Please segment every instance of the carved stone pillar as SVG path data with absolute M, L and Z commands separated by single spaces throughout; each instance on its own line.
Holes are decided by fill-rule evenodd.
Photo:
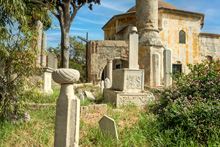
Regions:
M 60 95 L 57 101 L 56 114 L 55 129 L 55 133 L 54 146 L 57 147 L 78 147 L 79 139 L 79 134 L 80 104 L 80 100 L 74 95 L 73 84 L 75 82 L 79 79 L 80 75 L 80 74 L 77 70 L 71 69 L 65 69 L 61 68 L 56 70 L 52 73 L 53 80 L 61 85 Z

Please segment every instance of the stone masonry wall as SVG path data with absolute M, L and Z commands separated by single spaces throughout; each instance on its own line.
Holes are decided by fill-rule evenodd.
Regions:
M 129 56 L 128 49 L 128 43 L 125 41 L 117 41 L 109 40 L 101 41 L 103 40 L 99 40 L 97 41 L 90 41 L 88 44 L 88 55 L 87 59 L 88 63 L 87 67 L 88 71 L 88 82 L 91 82 L 95 84 L 98 84 L 101 80 L 102 73 L 104 69 L 107 64 L 107 60 L 109 59 L 113 60 L 118 59 L 124 60 L 128 60 L 128 54 Z
M 201 56 L 202 59 L 206 59 L 207 56 L 211 56 L 213 59 L 217 59 L 220 58 L 220 35 L 210 34 L 203 34 L 201 33 L 199 37 L 200 44 Z
M 172 13 L 172 12 L 159 11 L 159 14 L 162 19 L 162 30 L 160 33 L 160 35 L 164 44 L 164 47 L 172 50 L 172 62 L 174 65 L 177 61 L 181 61 L 182 67 L 183 72 L 187 73 L 188 71 L 187 64 L 191 63 L 192 64 L 197 63 L 201 61 L 201 51 L 199 47 L 199 38 L 198 36 L 200 32 L 200 30 L 201 24 L 200 26 L 201 21 L 199 17 L 195 16 L 188 15 L 183 13 L 181 14 Z M 185 31 L 186 35 L 186 43 L 184 44 L 180 44 L 179 41 L 179 33 L 181 30 Z

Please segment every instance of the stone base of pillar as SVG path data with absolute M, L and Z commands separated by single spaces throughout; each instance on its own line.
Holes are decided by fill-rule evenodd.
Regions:
M 150 92 L 146 93 L 136 92 L 127 92 L 117 91 L 109 89 L 104 89 L 104 101 L 112 104 L 117 107 L 133 104 L 137 106 L 144 106 L 149 103 L 155 100 L 155 96 L 151 93 Z
M 144 79 L 145 83 L 144 85 L 152 87 L 161 86 L 161 84 L 160 84 L 163 78 L 163 52 L 164 48 L 163 47 L 155 46 L 139 46 L 139 63 L 140 69 L 144 69 L 145 73 L 145 75 Z M 156 62 L 157 60 L 157 64 Z M 158 70 L 157 68 L 158 66 Z
M 144 70 L 134 69 L 122 68 L 124 69 L 118 69 L 113 71 L 113 80 L 112 89 L 124 92 L 142 92 L 140 91 L 144 90 Z

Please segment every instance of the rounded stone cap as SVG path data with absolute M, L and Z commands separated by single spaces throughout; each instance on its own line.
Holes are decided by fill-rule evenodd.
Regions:
M 61 69 L 57 69 L 53 71 L 52 76 L 53 80 L 57 83 L 64 84 L 70 84 L 75 82 L 79 80 L 77 79 L 79 79 L 80 75 L 79 71 L 74 69 L 60 68 Z
M 131 33 L 137 33 L 137 27 L 133 26 L 131 29 Z

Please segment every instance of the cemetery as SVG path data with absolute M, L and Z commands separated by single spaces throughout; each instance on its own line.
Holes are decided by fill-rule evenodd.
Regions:
M 24 3 L 15 0 L 17 7 L 9 7 L 10 2 L 0 2 L 6 16 L 2 21 L 1 35 L 5 38 L 1 39 L 0 56 L 0 146 L 50 146 L 59 147 L 98 146 L 102 147 L 111 146 L 220 146 L 220 59 L 220 43 L 219 34 L 207 34 L 200 32 L 204 19 L 204 14 L 179 9 L 166 2 L 155 0 L 135 0 L 136 5 L 125 13 L 113 16 L 102 28 L 105 34 L 104 40 L 87 40 L 85 45 L 69 35 L 70 27 L 79 9 L 86 4 L 91 9 L 93 5 L 103 3 L 98 0 L 84 1 L 46 1 L 31 0 Z M 195 21 L 189 32 L 195 36 L 187 34 L 187 44 L 185 49 L 188 53 L 179 54 L 176 47 L 183 47 L 181 40 L 176 45 L 168 39 L 178 38 L 182 36 L 169 37 L 167 23 L 172 23 L 174 19 L 185 19 L 185 17 L 190 18 L 186 21 Z M 46 31 L 46 26 L 50 26 L 50 20 L 47 15 L 49 11 L 59 20 L 61 31 L 61 45 L 56 48 L 49 48 Z M 37 11 L 41 17 L 29 12 L 28 7 L 32 7 L 33 11 Z M 19 24 L 19 32 L 13 30 L 13 23 Z M 20 16 L 13 15 L 13 11 L 18 11 Z M 179 34 L 179 30 L 174 29 L 173 33 Z M 112 27 L 118 25 L 116 29 Z

